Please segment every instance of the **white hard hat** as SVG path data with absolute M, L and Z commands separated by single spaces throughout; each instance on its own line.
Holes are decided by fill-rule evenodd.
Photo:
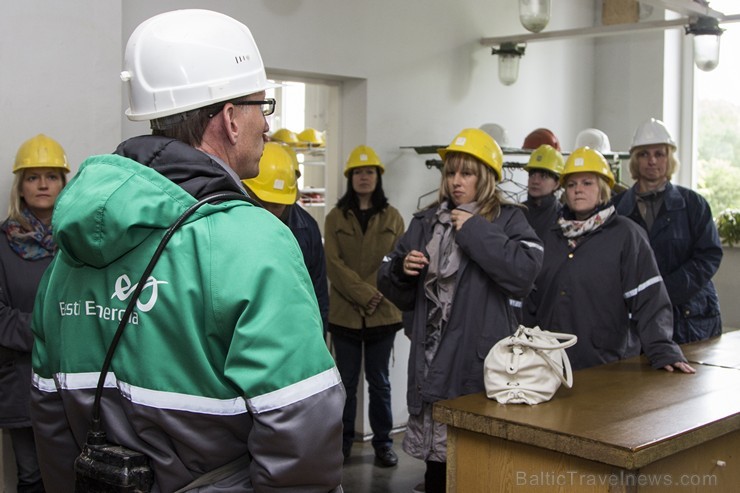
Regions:
M 574 148 L 577 149 L 584 147 L 588 147 L 598 151 L 602 154 L 609 154 L 612 152 L 608 136 L 601 130 L 594 128 L 587 128 L 578 133 L 576 139 Z
M 508 133 L 504 127 L 496 123 L 487 123 L 480 126 L 479 129 L 487 133 L 502 147 L 507 146 L 509 142 Z
M 670 146 L 675 150 L 676 144 L 662 121 L 653 118 L 642 123 L 637 129 L 634 135 L 631 147 L 630 152 L 635 148 L 641 146 L 657 144 L 665 144 Z
M 126 47 L 121 78 L 128 86 L 130 107 L 125 112 L 130 120 L 150 120 L 176 114 L 258 92 L 278 85 L 268 83 L 260 53 L 249 29 L 242 23 L 221 13 L 198 9 L 189 9 L 168 12 L 154 16 L 140 24 L 131 35 Z

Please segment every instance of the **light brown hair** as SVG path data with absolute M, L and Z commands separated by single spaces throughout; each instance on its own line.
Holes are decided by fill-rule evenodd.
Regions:
M 451 190 L 449 190 L 446 177 L 448 173 L 454 173 L 459 170 L 471 172 L 478 177 L 475 199 L 479 207 L 478 214 L 490 221 L 499 216 L 501 204 L 514 204 L 505 199 L 503 194 L 496 184 L 496 174 L 493 169 L 478 159 L 469 154 L 460 152 L 450 152 L 446 155 L 442 171 L 442 179 L 439 191 L 439 202 L 441 203 L 447 200 L 451 200 Z

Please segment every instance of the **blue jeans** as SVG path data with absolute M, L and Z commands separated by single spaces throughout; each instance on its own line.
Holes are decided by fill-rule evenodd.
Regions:
M 355 436 L 355 423 L 357 403 L 357 390 L 364 349 L 364 363 L 365 377 L 369 386 L 369 420 L 373 434 L 372 445 L 376 451 L 393 444 L 390 435 L 393 424 L 391 404 L 391 389 L 389 377 L 389 362 L 396 334 L 395 332 L 390 332 L 381 338 L 365 341 L 333 333 L 336 364 L 346 391 L 346 398 L 343 416 L 343 445 L 346 451 L 350 448 Z

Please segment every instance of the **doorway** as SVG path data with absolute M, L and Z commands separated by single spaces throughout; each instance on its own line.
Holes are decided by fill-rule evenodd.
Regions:
M 287 129 L 298 135 L 307 130 L 316 130 L 323 138 L 323 144 L 302 141 L 295 147 L 301 173 L 298 183 L 300 203 L 317 222 L 323 238 L 324 230 L 324 218 L 342 192 L 341 165 L 339 138 L 340 93 L 341 83 L 337 81 L 324 80 L 275 74 L 267 74 L 272 81 L 281 84 L 281 87 L 269 90 L 268 97 L 274 97 L 277 102 L 276 110 L 269 120 L 271 133 L 281 129 Z

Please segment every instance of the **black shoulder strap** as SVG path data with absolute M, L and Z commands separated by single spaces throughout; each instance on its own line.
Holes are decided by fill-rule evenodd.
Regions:
M 168 228 L 139 280 L 121 319 L 107 352 L 100 375 L 96 389 L 92 412 L 91 432 L 95 433 L 100 431 L 101 427 L 100 416 L 100 402 L 105 381 L 114 354 L 123 332 L 140 294 L 154 267 L 172 236 L 183 223 L 204 204 L 231 200 L 252 201 L 248 196 L 232 192 L 222 192 L 207 196 L 190 207 Z

